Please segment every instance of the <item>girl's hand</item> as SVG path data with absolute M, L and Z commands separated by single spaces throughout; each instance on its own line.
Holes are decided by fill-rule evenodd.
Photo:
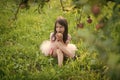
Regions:
M 56 40 L 62 42 L 63 42 L 63 34 L 61 33 L 56 33 Z
M 61 49 L 62 48 L 66 46 L 67 45 L 63 42 L 57 41 L 55 43 L 57 48 Z

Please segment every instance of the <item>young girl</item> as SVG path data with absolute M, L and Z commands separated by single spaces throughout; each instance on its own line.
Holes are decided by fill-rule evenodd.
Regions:
M 55 31 L 50 34 L 50 41 L 47 41 L 49 40 L 43 42 L 40 47 L 40 49 L 42 52 L 43 53 L 47 56 L 50 56 L 57 57 L 58 61 L 58 65 L 61 66 L 63 65 L 63 61 L 64 57 L 74 58 L 75 56 L 75 52 L 77 49 L 75 45 L 73 44 L 68 43 L 70 42 L 71 38 L 70 34 L 68 34 L 68 24 L 66 19 L 60 16 L 60 18 L 59 16 L 55 22 L 54 30 Z

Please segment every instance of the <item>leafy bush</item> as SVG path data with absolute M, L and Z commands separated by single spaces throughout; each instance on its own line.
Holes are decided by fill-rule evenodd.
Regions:
M 118 80 L 120 79 L 118 75 L 120 58 L 115 56 L 119 56 L 119 54 L 116 55 L 115 53 L 119 53 L 119 38 L 120 40 L 119 31 L 120 33 L 119 25 L 119 21 L 120 17 L 112 22 L 109 20 L 105 27 L 101 28 L 100 30 L 96 30 L 95 26 L 99 17 L 94 17 L 91 13 L 91 16 L 93 21 L 90 25 L 86 22 L 86 18 L 87 14 L 82 14 L 81 21 L 84 22 L 84 28 L 77 28 L 76 21 L 77 17 L 79 17 L 79 13 L 75 10 L 67 11 L 69 12 L 64 12 L 62 11 L 59 3 L 55 1 L 50 1 L 50 5 L 44 5 L 43 9 L 43 13 L 39 14 L 36 10 L 38 8 L 38 4 L 36 3 L 30 3 L 30 8 L 26 10 L 27 9 L 19 9 L 19 11 L 17 15 L 17 19 L 14 20 L 14 13 L 16 12 L 18 5 L 13 1 L 4 2 L 6 1 L 0 1 L 2 3 L 0 9 L 0 23 L 0 75 L 0 79 L 3 80 L 34 80 L 32 79 L 39 80 Z M 69 25 L 69 33 L 73 36 L 71 42 L 75 44 L 77 46 L 78 50 L 76 53 L 77 56 L 76 59 L 67 59 L 64 61 L 64 65 L 60 68 L 57 64 L 57 59 L 55 58 L 49 57 L 45 57 L 41 52 L 39 49 L 40 44 L 45 40 L 49 40 L 49 35 L 53 30 L 56 17 L 61 15 L 67 18 Z M 104 16 L 105 14 L 106 7 L 103 8 L 103 13 L 105 13 L 100 16 Z M 108 16 L 109 19 L 117 18 L 118 17 L 112 16 Z M 111 9 L 110 11 L 108 11 L 109 15 L 112 15 Z M 112 5 L 114 4 L 112 3 L 108 3 Z M 67 5 L 67 0 L 66 2 L 66 7 Z M 116 72 L 113 71 L 115 70 Z

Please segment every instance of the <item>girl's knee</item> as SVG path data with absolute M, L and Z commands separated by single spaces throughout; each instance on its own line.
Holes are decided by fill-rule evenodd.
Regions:
M 61 53 L 62 51 L 59 49 L 56 50 L 57 53 Z
M 56 50 L 57 55 L 63 55 L 62 51 L 59 49 Z
M 72 52 L 70 58 L 74 58 L 75 56 L 75 54 L 72 54 Z

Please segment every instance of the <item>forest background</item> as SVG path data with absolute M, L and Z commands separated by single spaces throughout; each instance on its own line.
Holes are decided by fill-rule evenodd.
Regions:
M 0 0 L 0 80 L 120 80 L 120 24 L 120 0 L 63 0 Z M 73 43 L 77 46 L 78 50 L 76 53 L 77 57 L 75 60 L 71 59 L 66 59 L 63 67 L 59 68 L 57 64 L 57 60 L 55 58 L 49 57 L 44 56 L 39 49 L 40 44 L 45 40 L 49 40 L 49 36 L 50 32 L 53 32 L 55 19 L 59 16 L 63 16 L 68 20 L 69 28 L 69 32 L 72 36 L 72 40 L 71 43 Z

